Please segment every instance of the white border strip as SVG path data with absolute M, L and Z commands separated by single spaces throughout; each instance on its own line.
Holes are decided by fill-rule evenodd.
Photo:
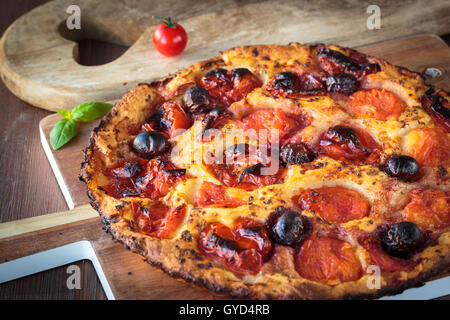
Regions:
M 388 296 L 380 298 L 380 300 L 421 300 L 432 299 L 444 296 L 450 294 L 450 276 L 447 277 L 428 282 L 424 286 L 416 288 L 409 289 L 398 295 L 392 296 Z
M 93 264 L 95 270 L 105 293 L 107 298 L 110 300 L 115 300 L 115 298 L 91 243 L 87 240 L 83 240 L 52 249 L 44 251 L 4 263 L 0 264 L 0 284 L 6 282 L 44 271 L 75 262 L 86 259 L 90 260 Z
M 69 209 L 74 209 L 74 203 L 70 195 L 68 188 L 58 167 L 54 158 L 51 150 L 42 128 L 39 124 L 40 137 L 41 143 L 43 147 L 44 151 L 53 171 L 57 181 L 59 185 Z

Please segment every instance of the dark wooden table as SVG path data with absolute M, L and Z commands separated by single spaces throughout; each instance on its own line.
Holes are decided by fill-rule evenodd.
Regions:
M 1 106 L 0 127 L 2 131 L 0 150 L 0 175 L 2 182 L 0 189 L 0 223 L 40 215 L 47 213 L 68 210 L 67 206 L 41 146 L 38 127 L 39 121 L 52 112 L 36 108 L 22 101 L 16 97 L 0 81 L 0 100 Z M 74 264 L 79 265 L 81 272 L 81 289 L 69 290 L 66 285 L 67 277 L 67 266 L 61 267 L 10 282 L 0 285 L 0 299 L 106 299 L 105 295 L 92 265 L 89 261 L 81 261 Z M 84 40 L 79 42 L 80 50 L 80 63 L 86 65 L 93 65 L 102 64 L 113 60 L 122 54 L 127 48 L 98 41 Z M 0 6 L 0 34 L 2 34 L 13 21 L 31 9 L 46 2 L 46 0 L 2 0 Z M 450 41 L 450 34 L 443 37 L 448 45 Z
M 52 112 L 33 107 L 17 98 L 0 81 L 0 100 L 2 113 L 0 117 L 0 126 L 2 130 L 2 142 L 0 146 L 0 175 L 3 181 L 0 191 L 0 223 L 69 209 L 68 208 L 41 145 L 39 131 L 39 121 Z M 74 264 L 79 265 L 81 272 L 81 289 L 69 290 L 66 285 L 67 277 L 67 265 L 0 285 L 0 299 L 107 299 L 90 261 L 81 261 Z M 90 40 L 79 41 L 80 57 L 79 63 L 86 65 L 94 65 L 101 64 L 114 60 L 128 48 Z M 0 6 L 0 35 L 4 32 L 16 19 L 33 8 L 47 2 L 43 0 L 2 0 Z

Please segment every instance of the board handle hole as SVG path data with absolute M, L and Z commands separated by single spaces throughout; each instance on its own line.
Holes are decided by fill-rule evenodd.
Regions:
M 76 42 L 78 46 L 74 49 L 73 56 L 74 60 L 81 65 L 86 66 L 97 66 L 109 63 L 115 60 L 124 54 L 135 41 L 135 37 L 122 37 L 119 35 L 112 35 L 106 31 L 95 27 L 85 23 L 84 27 L 81 29 L 75 29 L 71 30 L 67 29 L 66 23 L 63 22 L 59 25 L 58 30 L 62 37 L 68 40 Z
M 83 39 L 78 41 L 78 58 L 75 60 L 80 64 L 86 66 L 93 66 L 102 65 L 114 61 L 127 51 L 129 47 L 110 43 L 98 40 L 92 39 Z

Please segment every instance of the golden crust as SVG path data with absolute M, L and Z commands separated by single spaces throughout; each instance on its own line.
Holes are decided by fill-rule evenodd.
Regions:
M 306 46 L 295 43 L 287 46 L 247 46 L 235 48 L 222 53 L 220 57 L 201 62 L 157 82 L 139 85 L 124 96 L 92 133 L 82 166 L 82 178 L 87 184 L 92 206 L 99 212 L 109 232 L 132 250 L 144 256 L 149 263 L 160 267 L 171 275 L 199 283 L 216 292 L 223 291 L 233 296 L 263 299 L 335 299 L 356 297 L 367 298 L 397 293 L 416 285 L 448 269 L 450 265 L 450 230 L 445 230 L 439 237 L 437 243 L 420 253 L 420 263 L 410 270 L 382 274 L 380 290 L 369 289 L 367 284 L 370 274 L 366 274 L 356 281 L 328 284 L 319 283 L 301 277 L 294 269 L 292 248 L 276 245 L 272 257 L 255 276 L 238 276 L 215 261 L 199 253 L 196 241 L 199 233 L 207 222 L 217 221 L 229 226 L 238 216 L 248 216 L 262 223 L 277 206 L 292 206 L 293 191 L 324 186 L 341 186 L 355 189 L 368 199 L 371 209 L 369 217 L 344 223 L 342 227 L 370 232 L 383 223 L 390 213 L 398 212 L 408 201 L 407 192 L 418 187 L 430 187 L 448 190 L 448 168 L 425 168 L 423 178 L 417 183 L 404 183 L 389 177 L 377 167 L 369 165 L 350 165 L 324 157 L 310 163 L 291 166 L 283 183 L 259 188 L 251 192 L 227 188 L 228 192 L 249 204 L 232 209 L 220 208 L 198 208 L 193 205 L 193 197 L 204 180 L 220 184 L 201 163 L 190 158 L 191 153 L 184 147 L 200 124 L 196 122 L 186 133 L 171 140 L 175 146 L 180 145 L 185 149 L 172 159 L 175 165 L 184 165 L 193 178 L 177 184 L 161 201 L 171 208 L 183 204 L 187 207 L 186 217 L 181 226 L 170 239 L 159 239 L 133 231 L 130 224 L 133 219 L 131 201 L 150 205 L 154 200 L 139 198 L 127 198 L 117 199 L 107 195 L 101 187 L 107 180 L 102 169 L 134 157 L 129 145 L 129 128 L 143 123 L 155 110 L 157 103 L 180 96 L 187 87 L 194 85 L 204 73 L 213 68 L 245 67 L 259 75 L 264 84 L 275 74 L 282 71 L 313 72 L 317 67 L 317 62 L 312 57 L 319 48 L 325 47 L 349 54 L 350 49 L 333 46 Z M 432 119 L 420 106 L 420 97 L 427 88 L 419 75 L 369 56 L 369 61 L 379 63 L 381 71 L 367 76 L 362 84 L 363 88 L 384 88 L 395 93 L 406 102 L 407 108 L 397 121 L 383 121 L 353 118 L 342 105 L 327 96 L 310 99 L 275 98 L 262 89 L 256 89 L 245 98 L 229 106 L 236 120 L 258 108 L 280 108 L 289 113 L 303 113 L 309 119 L 299 138 L 304 142 L 314 145 L 319 135 L 332 125 L 347 123 L 363 127 L 383 145 L 382 158 L 401 151 L 402 139 L 411 129 L 433 127 Z M 367 260 L 367 252 L 357 242 L 351 231 L 345 240 L 355 246 L 363 266 Z M 221 131 L 235 130 L 234 124 L 231 120 Z M 194 148 L 208 148 L 208 144 L 191 143 Z M 303 213 L 314 217 L 312 212 Z

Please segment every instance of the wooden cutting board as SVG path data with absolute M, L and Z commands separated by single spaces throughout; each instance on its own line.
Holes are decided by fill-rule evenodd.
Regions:
M 353 47 L 408 35 L 427 32 L 444 35 L 450 31 L 450 2 L 439 0 L 422 0 L 376 1 L 381 13 L 381 29 L 370 30 L 367 26 L 367 20 L 374 12 L 367 9 L 374 1 L 281 0 L 277 2 L 248 0 L 235 1 L 231 0 L 180 1 L 176 0 L 152 1 L 118 0 L 105 1 L 97 0 L 61 0 L 50 2 L 31 11 L 20 18 L 7 29 L 0 41 L 0 74 L 7 87 L 17 96 L 35 106 L 51 110 L 63 108 L 70 109 L 82 102 L 117 99 L 138 83 L 156 79 L 203 59 L 216 55 L 218 51 L 245 44 L 287 43 L 293 41 L 305 43 L 316 42 L 330 42 Z M 152 19 L 153 15 L 161 16 L 170 15 L 181 23 L 189 33 L 189 41 L 185 50 L 180 56 L 170 59 L 162 57 L 154 50 L 151 39 L 154 27 L 160 22 Z M 114 61 L 100 66 L 83 66 L 77 63 L 78 49 L 76 41 L 84 38 L 97 39 L 130 47 L 123 55 Z M 78 5 L 80 12 L 80 29 L 67 30 L 66 21 L 71 15 L 66 11 L 72 3 Z
M 143 262 L 141 257 L 127 250 L 119 243 L 111 241 L 111 237 L 101 230 L 102 226 L 97 213 L 87 205 L 86 188 L 78 179 L 79 170 L 82 159 L 82 148 L 86 146 L 89 134 L 96 123 L 86 124 L 82 126 L 78 137 L 56 152 L 49 147 L 48 136 L 51 129 L 60 117 L 56 115 L 51 115 L 40 122 L 43 146 L 67 199 L 71 201 L 76 208 L 70 211 L 26 219 L 19 221 L 0 224 L 0 263 L 59 246 L 81 240 L 91 241 L 115 297 L 119 299 L 221 299 L 225 297 L 169 277 L 159 270 Z M 439 37 L 432 35 L 423 35 L 385 42 L 358 48 L 363 52 L 386 59 L 391 62 L 419 72 L 424 71 L 428 66 L 441 70 L 442 75 L 435 79 L 427 78 L 428 82 L 450 90 L 450 49 Z
M 0 264 L 12 260 L 39 252 L 82 240 L 87 240 L 91 242 L 102 269 L 114 295 L 115 299 L 209 299 L 227 298 L 222 295 L 214 294 L 204 289 L 166 275 L 159 269 L 151 266 L 143 260 L 141 256 L 124 249 L 124 245 L 111 240 L 111 236 L 103 231 L 101 222 L 96 212 L 88 206 L 81 206 L 74 210 L 11 222 L 0 224 Z M 62 220 L 73 221 L 82 218 L 82 220 L 58 225 Z M 43 225 L 52 226 L 45 229 L 40 229 Z

